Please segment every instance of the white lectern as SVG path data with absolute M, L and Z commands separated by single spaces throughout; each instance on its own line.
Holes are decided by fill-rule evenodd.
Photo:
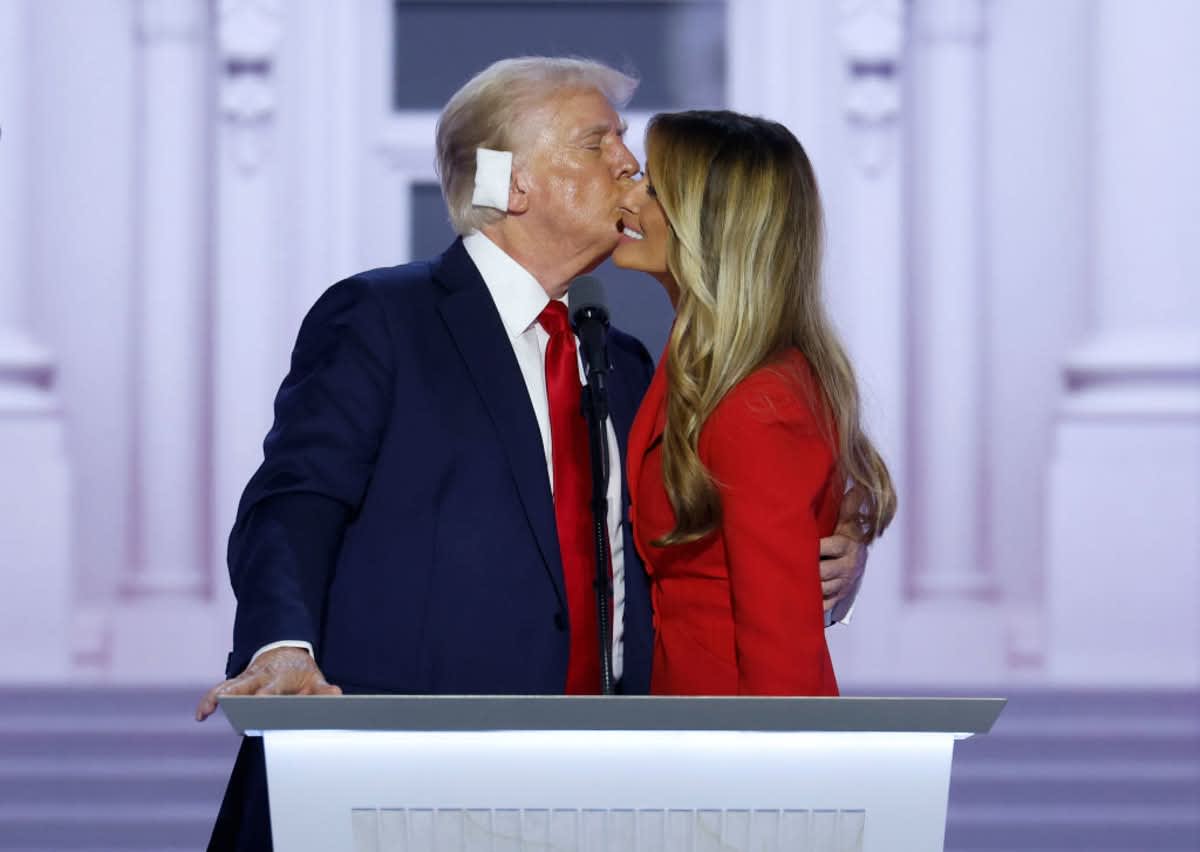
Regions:
M 277 852 L 397 852 L 401 850 L 584 850 L 699 852 L 706 850 L 802 850 L 812 852 L 938 852 L 943 848 L 953 741 L 988 731 L 1006 702 L 1002 699 L 851 698 L 466 697 L 351 696 L 347 697 L 226 697 L 220 704 L 237 732 L 264 736 L 273 834 Z

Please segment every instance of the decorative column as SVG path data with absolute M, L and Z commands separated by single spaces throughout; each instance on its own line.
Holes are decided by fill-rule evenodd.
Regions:
M 853 627 L 828 632 L 842 660 L 852 660 L 858 679 L 877 683 L 890 676 L 901 676 L 919 658 L 897 659 L 896 649 L 901 646 L 904 565 L 911 512 L 907 502 L 906 432 L 908 400 L 905 360 L 908 327 L 904 243 L 905 225 L 901 115 L 903 58 L 908 23 L 903 0 L 840 0 L 833 26 L 840 49 L 841 85 L 829 87 L 838 94 L 841 134 L 837 145 L 840 183 L 822 187 L 829 215 L 830 267 L 826 273 L 826 297 L 845 336 L 862 390 L 864 425 L 888 465 L 900 498 L 900 511 L 885 536 L 872 546 L 867 580 L 862 589 Z
M 795 2 L 791 0 L 727 0 L 727 28 L 726 97 L 729 108 L 770 118 L 784 124 L 797 135 L 816 164 L 823 160 L 823 109 L 829 88 L 822 62 L 822 47 L 829 34 L 828 4 Z
M 1200 166 L 1200 121 L 1193 84 L 1200 72 L 1193 36 L 1200 26 L 1200 6 L 1190 0 L 1162 0 L 1150 5 L 1101 0 L 1094 4 L 1091 180 L 1091 331 L 1064 366 L 1062 400 L 1056 430 L 1056 452 L 1049 472 L 1047 673 L 1062 682 L 1176 685 L 1193 688 L 1200 684 L 1200 313 Z
M 0 572 L 6 582 L 0 605 L 0 681 L 57 680 L 68 674 L 71 590 L 69 487 L 60 410 L 54 387 L 54 366 L 50 352 L 28 332 L 31 320 L 27 294 L 35 273 L 29 248 L 34 233 L 28 213 L 33 206 L 34 140 L 31 133 L 32 103 L 28 70 L 32 64 L 30 4 L 27 0 L 0 1 L 0 472 Z
M 208 488 L 207 447 L 208 262 L 208 102 L 207 3 L 202 0 L 141 0 L 138 8 L 140 123 L 137 250 L 137 319 L 135 463 L 135 557 L 125 590 L 132 596 L 195 596 L 207 593 L 205 526 Z
M 220 654 L 207 641 L 211 632 L 208 521 L 211 453 L 209 357 L 210 353 L 210 164 L 209 5 L 208 0 L 139 0 L 137 7 L 137 214 L 135 240 L 134 468 L 131 564 L 112 625 L 113 641 L 109 675 L 117 680 L 205 682 L 220 674 Z M 187 636 L 187 642 L 163 642 L 164 636 Z
M 233 602 L 225 566 L 225 548 L 242 488 L 262 459 L 262 440 L 272 422 L 271 403 L 286 370 L 290 341 L 283 343 L 283 325 L 294 335 L 298 325 L 285 316 L 283 232 L 296 224 L 279 201 L 279 155 L 277 120 L 277 54 L 282 36 L 284 5 L 280 0 L 221 0 L 217 7 L 216 33 L 218 102 L 215 169 L 216 259 L 214 329 L 214 482 L 209 539 L 212 543 L 210 569 L 221 614 L 221 638 L 227 646 L 232 628 Z
M 911 234 L 911 355 L 912 361 L 910 489 L 907 498 L 911 519 L 909 594 L 916 598 L 960 599 L 986 596 L 993 588 L 984 564 L 982 416 L 985 347 L 982 317 L 983 291 L 983 125 L 982 121 L 984 10 L 983 0 L 914 0 L 912 137 Z

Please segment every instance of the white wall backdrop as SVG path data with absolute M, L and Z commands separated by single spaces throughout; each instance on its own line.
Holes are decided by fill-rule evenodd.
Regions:
M 896 525 L 874 549 L 855 620 L 829 633 L 842 683 L 1200 685 L 1200 152 L 1200 57 L 1190 40 L 1200 28 L 1200 5 L 1188 0 L 738 0 L 659 3 L 682 16 L 671 48 L 700 68 L 690 45 L 722 44 L 726 105 L 785 121 L 805 143 L 819 171 L 828 217 L 827 295 L 861 372 L 870 423 L 898 478 L 902 507 Z M 393 107 L 394 4 L 388 0 L 0 0 L 0 567 L 9 592 L 0 605 L 0 681 L 208 682 L 221 676 L 233 615 L 222 553 L 240 489 L 254 468 L 300 316 L 326 285 L 361 268 L 406 261 L 414 250 L 413 187 L 431 182 L 434 109 Z M 669 322 L 664 303 L 632 289 L 613 295 L 618 325 L 622 306 L 648 304 L 652 323 L 639 329 L 656 353 Z M 633 101 L 629 118 L 636 139 L 652 106 Z

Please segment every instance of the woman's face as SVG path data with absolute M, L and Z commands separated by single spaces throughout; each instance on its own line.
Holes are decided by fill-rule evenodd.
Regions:
M 660 280 L 669 279 L 667 267 L 667 246 L 669 227 L 662 209 L 655 196 L 650 176 L 647 174 L 624 194 L 620 203 L 619 242 L 612 255 L 613 262 L 619 267 L 647 272 Z

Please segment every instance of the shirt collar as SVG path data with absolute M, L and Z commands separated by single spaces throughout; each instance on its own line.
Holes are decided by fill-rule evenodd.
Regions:
M 481 232 L 475 231 L 463 238 L 463 245 L 471 259 L 475 264 L 496 306 L 503 325 L 511 341 L 522 335 L 534 324 L 549 300 L 543 288 L 531 274 Z

